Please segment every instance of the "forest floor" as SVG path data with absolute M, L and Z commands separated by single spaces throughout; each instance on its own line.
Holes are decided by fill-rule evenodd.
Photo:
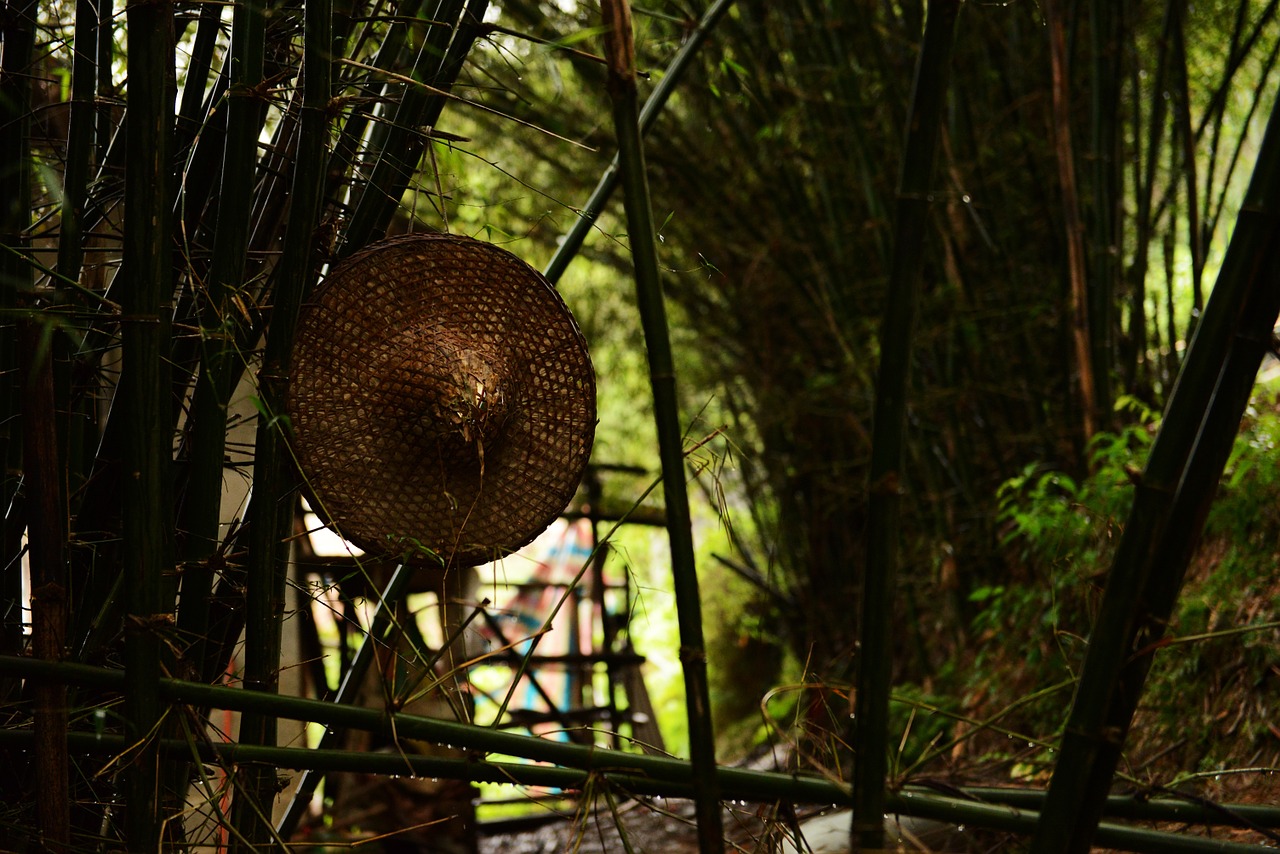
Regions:
M 698 854 L 693 804 L 685 800 L 637 799 L 620 803 L 615 811 L 607 808 L 576 815 L 557 816 L 535 826 L 499 832 L 483 831 L 478 854 L 592 854 Z M 727 852 L 811 852 L 815 854 L 841 854 L 848 851 L 849 812 L 811 810 L 797 814 L 805 845 L 797 850 L 785 823 L 771 818 L 768 804 L 747 804 L 724 809 L 723 816 Z M 951 827 L 903 819 L 900 825 L 889 819 L 886 824 L 897 840 L 896 851 L 956 854 L 992 854 L 1023 850 L 1018 837 L 1008 833 Z M 1146 827 L 1172 833 L 1280 847 L 1280 837 L 1248 829 L 1166 824 Z M 1218 802 L 1280 804 L 1280 775 L 1263 776 L 1246 785 L 1222 786 Z M 1097 848 L 1098 854 L 1105 854 L 1112 849 Z
M 615 812 L 607 809 L 583 816 L 560 818 L 533 829 L 484 835 L 480 841 L 479 854 L 612 854 L 629 851 L 638 854 L 698 854 L 693 804 L 686 800 L 646 799 L 626 802 Z M 794 832 L 784 822 L 769 819 L 770 804 L 745 804 L 726 809 L 722 813 L 727 852 L 789 852 L 802 851 L 825 854 L 847 851 L 850 816 L 847 810 L 799 812 L 798 817 L 804 842 L 803 847 L 796 848 Z M 895 826 L 902 851 L 983 852 L 1005 850 L 992 834 L 961 832 L 933 823 L 921 824 L 905 818 Z

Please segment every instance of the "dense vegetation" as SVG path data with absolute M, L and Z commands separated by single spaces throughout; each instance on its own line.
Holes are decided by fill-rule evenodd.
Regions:
M 300 759 L 275 753 L 278 708 L 249 701 L 239 730 L 245 762 L 204 749 L 209 709 L 234 700 L 160 682 L 218 683 L 245 631 L 244 686 L 276 691 L 295 483 L 283 404 L 294 315 L 328 264 L 393 231 L 440 228 L 497 242 L 546 270 L 581 320 L 601 378 L 596 460 L 658 470 L 662 445 L 679 640 L 686 681 L 677 694 L 697 697 L 702 642 L 687 595 L 702 586 L 712 698 L 668 717 L 693 733 L 694 770 L 634 766 L 673 793 L 695 797 L 708 851 L 712 710 L 722 757 L 781 740 L 802 770 L 859 778 L 853 798 L 873 816 L 897 788 L 922 778 L 1052 786 L 1037 850 L 1085 850 L 1116 770 L 1141 791 L 1259 798 L 1280 758 L 1275 743 L 1278 506 L 1274 456 L 1280 420 L 1274 388 L 1253 378 L 1272 341 L 1280 157 L 1273 115 L 1280 33 L 1276 2 L 825 3 L 661 3 L 634 12 L 640 98 L 668 98 L 637 122 L 615 3 L 605 28 L 597 5 L 532 1 L 357 4 L 53 3 L 8 0 L 3 21 L 0 140 L 2 344 L 4 744 L 16 772 L 1 784 L 13 808 L 0 828 L 52 844 L 184 842 L 175 814 L 192 791 L 209 809 L 234 846 L 270 845 L 277 768 Z M 570 746 L 551 757 L 461 730 L 415 738 L 596 769 Z M 679 533 L 681 434 L 699 547 L 696 575 Z M 583 208 L 620 142 L 625 202 Z M 124 761 L 55 737 L 65 728 L 108 736 Z M 126 689 L 102 674 L 57 669 L 60 658 L 125 673 Z M 253 495 L 241 517 L 219 507 L 250 476 Z M 240 417 L 227 405 L 246 376 L 256 413 Z M 49 661 L 43 680 L 24 679 L 17 655 Z M 628 480 L 606 503 L 630 507 L 643 488 Z M 897 699 L 885 697 L 868 661 L 883 662 Z M 1069 714 L 1084 745 L 1059 751 Z M 668 318 L 676 371 L 661 366 Z M 540 785 L 582 786 L 581 777 L 544 778 Z M 429 776 L 474 773 L 445 763 Z M 646 128 L 644 156 L 626 141 Z

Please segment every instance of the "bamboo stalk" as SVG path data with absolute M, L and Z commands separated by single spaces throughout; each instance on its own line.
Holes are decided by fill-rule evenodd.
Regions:
M 72 92 L 69 107 L 66 162 L 63 180 L 63 202 L 60 214 L 60 228 L 57 269 L 60 274 L 72 280 L 78 280 L 83 259 L 83 245 L 82 240 L 84 209 L 94 141 L 93 130 L 96 119 L 93 101 L 96 83 L 96 69 L 94 63 L 96 46 L 94 38 L 98 24 L 93 0 L 77 0 L 75 10 L 74 38 L 72 44 L 71 81 Z
M 266 694 L 173 679 L 161 679 L 161 694 L 173 701 L 240 711 L 259 709 L 287 718 L 454 746 L 476 754 L 463 759 L 407 757 L 432 764 L 420 766 L 425 775 L 450 778 L 461 769 L 508 768 L 482 758 L 486 752 L 555 764 L 566 770 L 635 777 L 663 787 L 640 791 L 677 796 L 691 796 L 689 763 L 678 759 L 577 745 L 450 721 L 302 698 Z M 1121 796 L 1107 798 L 1108 814 L 1135 820 L 1280 828 L 1280 808 L 1253 805 L 1213 804 Z M 718 767 L 725 797 L 760 800 L 780 799 L 796 803 L 850 805 L 849 787 L 823 778 Z M 213 749 L 256 760 L 274 757 L 287 767 L 375 773 L 386 769 L 373 754 L 351 751 L 323 751 L 228 744 Z M 116 692 L 124 687 L 124 672 L 69 662 L 49 662 L 26 657 L 0 656 L 0 673 L 40 681 L 66 682 Z M 1042 790 L 981 787 L 962 787 L 965 796 L 984 802 L 974 806 L 1004 805 L 1021 811 L 1036 810 L 1046 797 Z M 888 812 L 931 817 L 914 806 L 937 794 L 927 786 L 908 786 L 888 799 Z M 112 736 L 90 733 L 69 734 L 74 751 L 91 750 L 96 743 L 112 744 Z M 514 779 L 532 785 L 572 785 L 572 777 Z M 30 731 L 0 730 L 0 744 L 31 739 Z M 962 812 L 949 816 L 962 824 L 969 816 Z M 403 763 L 405 755 L 382 758 Z M 189 751 L 191 744 L 183 739 L 181 747 Z M 974 812 L 972 818 L 980 821 L 982 812 Z
M 342 249 L 344 255 L 360 249 L 385 230 L 414 174 L 426 143 L 420 128 L 435 125 L 443 108 L 445 97 L 419 86 L 406 86 L 371 174 L 352 213 Z M 424 45 L 419 50 L 410 74 L 412 79 L 446 91 L 452 88 L 465 58 L 479 34 L 487 0 L 471 0 L 464 12 L 462 0 L 443 0 L 433 14 Z
M 325 196 L 335 207 L 342 196 L 341 185 L 361 154 L 360 148 L 368 130 L 372 112 L 371 104 L 382 98 L 382 93 L 376 85 L 364 84 L 359 87 L 360 96 L 339 133 L 328 163 L 325 190 Z M 418 17 L 423 0 L 405 0 L 398 7 L 398 14 L 382 39 L 377 52 L 370 64 L 375 68 L 390 69 L 396 63 L 405 43 L 409 20 Z M 346 55 L 335 48 L 334 56 Z M 340 85 L 349 85 L 347 80 L 339 80 Z M 391 83 L 385 81 L 384 86 L 389 91 Z M 353 199 L 357 188 L 352 187 Z M 357 40 L 358 48 L 362 40 Z
M 214 574 L 212 563 L 218 548 L 228 408 L 238 371 L 237 312 L 233 300 L 244 284 L 251 208 L 258 162 L 257 149 L 263 113 L 262 85 L 265 47 L 265 8 L 256 0 L 243 0 L 233 5 L 230 54 L 227 63 L 226 124 L 211 266 L 205 280 L 206 292 L 194 294 L 199 307 L 200 366 L 190 414 L 189 475 L 177 530 L 181 531 L 182 590 L 179 629 L 189 643 L 185 656 L 188 671 L 199 673 L 207 656 L 211 594 Z M 239 809 L 242 798 L 236 797 L 232 817 L 234 838 L 267 841 L 252 834 L 260 824 L 253 813 Z M 203 17 L 198 36 L 205 35 L 218 19 Z M 184 109 L 200 102 L 194 92 L 184 92 Z M 251 650 L 258 637 L 249 637 L 246 646 Z M 252 731 L 243 734 L 254 744 Z M 202 78 L 191 83 L 202 88 Z
M 349 751 L 328 751 L 163 739 L 158 746 L 165 756 L 195 758 L 205 762 L 260 762 L 291 769 L 468 780 L 473 782 L 550 787 L 572 790 L 598 786 L 602 781 L 617 789 L 640 795 L 689 798 L 693 789 L 687 782 L 662 780 L 609 767 L 594 771 L 482 760 L 430 757 L 412 754 L 391 755 Z M 925 790 L 908 790 L 890 798 L 889 815 L 917 816 L 972 827 L 1026 832 L 1035 821 L 1034 805 L 1040 792 L 1026 791 L 1006 795 L 1019 806 L 943 797 Z M 849 802 L 848 790 L 828 780 L 720 767 L 719 774 L 725 796 L 748 801 L 778 801 L 846 806 Z M 1109 823 L 1100 826 L 1098 843 L 1128 851 L 1249 854 L 1273 851 L 1270 847 L 1142 829 Z M 72 733 L 67 738 L 76 753 L 119 753 L 129 745 L 123 736 Z M 1211 811 L 1190 813 L 1179 804 L 1144 812 L 1142 819 L 1200 822 L 1211 817 Z M 25 746 L 33 740 L 30 730 L 0 730 L 0 745 Z M 1249 810 L 1252 805 L 1224 805 L 1223 809 Z M 996 795 L 1007 790 L 979 790 Z M 589 748 L 576 747 L 581 753 L 590 754 Z M 673 765 L 685 765 L 675 760 L 662 760 Z
M 186 64 L 184 84 L 177 118 L 180 137 L 177 146 L 179 151 L 187 150 L 204 126 L 206 101 L 205 92 L 217 45 L 223 11 L 222 4 L 201 4 L 195 38 Z
M 274 291 L 275 299 L 259 381 L 261 405 L 254 456 L 254 492 L 250 507 L 249 559 L 247 568 L 244 675 L 246 687 L 269 692 L 277 690 L 288 553 L 284 541 L 293 519 L 295 491 L 283 417 L 290 365 L 290 354 L 298 311 L 319 270 L 314 237 L 319 217 L 328 125 L 327 109 L 332 86 L 332 4 L 326 0 L 310 0 L 306 8 L 302 127 L 294 167 L 291 210 Z M 234 804 L 232 819 L 243 840 L 265 844 L 275 836 L 271 818 L 276 789 L 275 770 L 268 765 L 250 765 Z M 250 713 L 241 717 L 241 742 L 271 746 L 276 742 L 276 722 L 273 716 Z
M 49 661 L 61 660 L 65 643 L 66 591 L 67 509 L 56 427 L 51 328 L 35 318 L 27 318 L 20 324 L 20 379 L 22 387 L 23 469 L 29 508 L 28 540 L 31 583 L 32 645 L 36 657 Z M 67 689 L 63 683 L 42 683 L 36 687 L 34 717 L 37 827 L 42 846 L 51 851 L 65 852 L 69 845 L 70 818 L 69 767 L 65 736 L 68 724 Z
M 1120 108 L 1123 79 L 1121 59 L 1125 27 L 1125 4 L 1104 0 L 1090 0 L 1088 9 L 1090 37 L 1090 135 L 1087 172 L 1092 201 L 1088 214 L 1089 222 L 1088 314 L 1091 361 L 1095 368 L 1098 418 L 1104 428 L 1108 427 L 1113 409 L 1110 369 L 1120 358 L 1113 345 L 1117 302 L 1122 292 L 1120 250 L 1123 245 L 1124 196 L 1120 168 L 1122 162 Z M 1133 375 L 1136 365 L 1120 364 L 1120 375 Z
M 687 491 L 675 369 L 670 344 L 638 115 L 634 45 L 628 0 L 607 0 L 602 5 L 608 73 L 607 87 L 612 106 L 624 195 L 624 205 L 633 260 L 638 303 L 645 338 L 661 464 L 680 641 L 680 657 L 683 671 L 699 849 L 704 854 L 723 850 L 723 836 L 700 601 Z
M 1060 0 L 1044 0 L 1052 70 L 1053 141 L 1059 180 L 1067 256 L 1066 261 L 1070 298 L 1070 327 L 1079 385 L 1082 437 L 1087 445 L 1097 431 L 1099 414 L 1103 411 L 1104 389 L 1100 388 L 1099 371 L 1105 376 L 1106 365 L 1096 365 L 1093 357 L 1091 319 L 1088 311 L 1090 303 L 1084 247 L 1084 239 L 1077 188 L 1075 160 L 1071 129 L 1070 92 L 1071 85 L 1066 46 L 1067 23 Z
M 1204 242 L 1201 230 L 1196 154 L 1196 137 L 1192 132 L 1191 102 L 1186 37 L 1187 0 L 1177 0 L 1174 5 L 1175 18 L 1171 44 L 1174 94 L 1173 136 L 1181 144 L 1181 169 L 1186 202 L 1187 238 L 1186 245 L 1191 255 L 1192 309 L 1190 322 L 1192 327 L 1204 305 L 1202 282 L 1205 262 Z
M 125 6 L 130 53 L 130 83 L 127 96 L 129 118 L 126 171 L 121 339 L 123 365 L 117 397 L 129 428 L 124 439 L 123 548 L 127 596 L 125 651 L 126 671 L 126 733 L 136 748 L 126 769 L 128 842 L 133 850 L 155 850 L 159 844 L 162 825 L 158 801 L 159 773 L 154 737 L 164 709 L 157 687 L 161 671 L 160 632 L 170 616 L 162 611 L 162 587 L 171 563 L 168 548 L 173 526 L 166 510 L 172 506 L 168 486 L 171 470 L 168 357 L 171 289 L 171 136 L 173 125 L 174 75 L 173 7 L 164 0 L 132 0 Z
M 1146 672 L 1133 669 L 1133 656 L 1144 651 L 1161 619 L 1150 604 L 1160 602 L 1171 608 L 1181 581 L 1180 554 L 1170 567 L 1162 562 L 1173 556 L 1165 550 L 1180 538 L 1197 536 L 1195 503 L 1208 497 L 1191 493 L 1189 470 L 1195 470 L 1195 487 L 1206 493 L 1220 470 L 1213 472 L 1221 438 L 1206 432 L 1206 424 L 1222 432 L 1236 403 L 1218 391 L 1251 376 L 1245 350 L 1236 351 L 1232 343 L 1239 335 L 1256 336 L 1243 323 L 1266 324 L 1276 317 L 1268 302 L 1256 303 L 1261 288 L 1272 287 L 1277 237 L 1280 232 L 1280 110 L 1273 109 L 1254 172 L 1218 280 L 1194 336 L 1142 476 L 1112 565 L 1098 618 L 1089 639 L 1087 655 L 1035 841 L 1037 852 L 1086 851 L 1128 724 L 1117 728 L 1116 712 L 1137 701 Z M 1178 552 L 1191 548 L 1189 543 L 1178 543 Z M 1245 318 L 1246 309 L 1255 309 L 1254 317 Z
M 863 580 L 853 739 L 854 759 L 854 813 L 851 832 L 854 851 L 883 849 L 888 767 L 888 735 L 895 580 L 897 576 L 907 405 L 913 335 L 941 121 L 949 86 L 951 58 L 960 3 L 956 0 L 930 0 L 915 74 L 898 193 L 888 305 L 881 329 L 872 444 L 865 575 Z
M 97 148 L 95 161 L 100 164 L 104 162 L 111 143 L 114 124 L 111 107 L 117 94 L 110 72 L 97 75 L 96 84 L 97 106 L 95 141 Z M 116 17 L 113 0 L 97 0 L 97 14 L 95 61 L 97 69 L 113 69 Z
M 263 110 L 258 90 L 263 78 L 265 39 L 265 10 L 254 1 L 234 5 L 231 39 L 229 111 L 211 269 L 206 280 L 208 290 L 201 298 L 199 338 L 202 352 L 199 377 L 192 402 L 189 477 L 177 528 L 183 535 L 179 557 L 183 563 L 182 598 L 179 627 L 183 636 L 192 639 L 189 660 L 203 662 L 213 575 L 209 563 L 218 545 L 228 405 L 234 376 L 238 374 L 230 362 L 237 357 L 233 297 L 244 281 L 250 209 L 257 164 L 257 145 Z
M 29 135 L 31 120 L 32 58 L 35 35 L 36 2 L 30 0 L 6 3 L 1 33 L 4 48 L 0 55 L 0 126 L 6 129 L 0 136 L 0 332 L 0 445 L 0 457 L 4 514 L 0 556 L 4 567 L 19 567 L 25 518 L 20 497 L 21 448 L 17 337 L 14 323 L 20 292 L 32 289 L 32 271 L 26 251 L 30 244 L 31 208 L 31 165 Z M 21 620 L 22 579 L 19 571 L 7 570 L 0 579 L 0 611 L 5 619 L 0 627 L 0 652 L 15 652 L 23 648 L 24 632 Z
M 1130 303 L 1130 335 L 1140 347 L 1146 339 L 1147 327 L 1145 301 L 1147 270 L 1151 244 L 1155 234 L 1156 219 L 1153 204 L 1159 155 L 1166 122 L 1167 106 L 1162 95 L 1168 75 L 1168 45 L 1173 25 L 1173 0 L 1167 0 L 1161 34 L 1157 43 L 1157 65 L 1150 97 L 1144 98 L 1137 76 L 1133 82 L 1133 96 L 1136 110 L 1144 103 L 1150 103 L 1151 107 L 1146 136 L 1146 148 L 1134 162 L 1134 193 L 1136 197 L 1134 222 L 1136 237 L 1133 254 L 1134 262 L 1131 277 L 1133 293 Z M 1168 349 L 1170 362 L 1176 362 L 1178 356 L 1174 344 L 1178 340 L 1171 323 L 1169 331 Z M 1143 348 L 1135 351 L 1134 359 L 1143 359 Z M 1135 137 L 1141 118 L 1135 117 Z M 1167 300 L 1169 311 L 1173 312 L 1173 300 Z
M 640 111 L 638 120 L 642 137 L 647 133 L 683 77 L 692 60 L 720 19 L 731 7 L 735 0 L 716 0 L 704 13 L 664 72 L 660 80 Z M 545 278 L 554 285 L 558 282 L 568 265 L 580 250 L 582 245 L 619 183 L 619 155 L 616 154 L 603 174 L 569 230 L 558 244 L 556 251 L 544 272 Z

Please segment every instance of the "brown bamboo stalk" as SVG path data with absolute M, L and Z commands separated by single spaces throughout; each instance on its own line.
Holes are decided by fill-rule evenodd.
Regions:
M 34 318 L 26 318 L 20 325 L 19 347 L 22 406 L 24 479 L 29 509 L 28 537 L 32 595 L 32 644 L 34 655 L 44 661 L 59 661 L 63 657 L 66 623 L 66 584 L 67 513 L 57 441 L 50 327 Z M 68 716 L 66 684 L 46 681 L 36 686 L 34 715 L 37 827 L 40 844 L 49 852 L 67 851 L 70 840 L 70 804 L 67 741 Z
M 1083 438 L 1087 444 L 1097 430 L 1099 393 L 1090 343 L 1087 272 L 1084 248 L 1084 230 L 1080 212 L 1071 129 L 1070 100 L 1070 77 L 1065 40 L 1066 23 L 1061 6 L 1061 0 L 1045 0 L 1044 6 L 1050 43 L 1052 82 L 1053 141 L 1062 196 L 1062 207 L 1067 254 L 1067 271 L 1070 285 L 1071 335 L 1078 370 Z

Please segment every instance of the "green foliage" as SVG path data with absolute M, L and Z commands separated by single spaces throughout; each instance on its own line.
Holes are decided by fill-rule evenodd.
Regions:
M 1277 639 L 1280 593 L 1274 570 L 1280 533 L 1280 474 L 1273 457 L 1280 430 L 1280 404 L 1273 392 L 1259 391 L 1240 431 L 1164 648 L 1158 655 L 1130 746 L 1137 755 L 1159 747 L 1173 747 L 1172 767 L 1205 768 L 1245 761 L 1268 732 L 1270 703 L 1259 696 L 1275 696 L 1266 675 Z M 1091 622 L 1100 578 L 1094 574 L 1108 564 L 1132 495 L 1131 481 L 1140 471 L 1158 423 L 1157 415 L 1130 398 L 1117 404 L 1130 422 L 1115 433 L 1100 433 L 1091 444 L 1091 474 L 1081 479 L 1031 464 L 999 490 L 1000 546 L 1010 565 L 1007 579 L 979 584 L 968 591 L 972 630 L 980 642 L 968 688 L 974 694 L 989 687 L 979 712 L 995 713 L 1031 689 L 1072 677 L 1083 653 L 1082 640 Z M 1059 696 L 1023 705 L 1002 723 L 1039 735 L 1052 735 L 1064 710 Z

